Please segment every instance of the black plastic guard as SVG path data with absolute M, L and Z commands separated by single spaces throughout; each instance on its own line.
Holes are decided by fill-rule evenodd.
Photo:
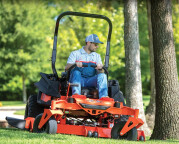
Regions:
M 13 126 L 14 127 L 19 129 L 26 130 L 25 127 L 26 120 L 14 118 L 12 117 L 6 117 L 6 119 L 9 125 Z
M 92 109 L 105 110 L 109 108 L 110 108 L 110 106 L 106 106 L 98 105 L 92 105 L 81 103 L 79 104 L 84 108 Z
M 53 96 L 59 98 L 60 98 L 59 87 L 59 81 L 58 81 L 55 79 L 54 78 L 52 75 L 43 73 L 40 73 L 41 77 L 40 81 L 36 83 L 35 84 L 35 85 L 39 90 L 40 91 L 48 95 Z

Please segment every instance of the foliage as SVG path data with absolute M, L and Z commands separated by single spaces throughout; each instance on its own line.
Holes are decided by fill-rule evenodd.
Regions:
M 37 80 L 37 74 L 41 71 L 48 71 L 49 68 L 47 64 L 50 57 L 49 53 L 52 51 L 49 49 L 48 38 L 51 34 L 50 32 L 51 30 L 52 21 L 51 17 L 46 9 L 46 5 L 41 2 L 35 3 L 35 1 L 29 2 L 18 1 L 3 1 L 0 14 L 2 23 L 1 22 L 0 37 L 1 46 L 0 61 L 1 68 L 0 71 L 0 76 L 1 84 L 0 88 L 1 92 L 1 96 L 5 95 L 9 98 L 13 96 L 14 99 L 18 99 L 21 97 L 17 96 L 22 92 L 22 75 L 27 79 L 26 84 L 28 85 L 36 80 Z
M 172 7 L 173 5 L 172 9 L 173 7 L 173 16 L 172 14 L 173 18 L 172 16 L 173 20 L 172 18 L 173 22 L 173 28 L 174 38 L 176 53 L 176 57 L 177 63 L 178 73 L 179 75 L 179 16 L 178 18 L 179 12 L 179 3 L 176 1 L 174 1 Z
M 34 82 L 37 82 L 40 78 L 39 72 L 52 73 L 50 60 L 53 44 L 53 36 L 55 25 L 55 18 L 61 13 L 65 11 L 75 11 L 105 15 L 111 19 L 113 24 L 113 29 L 111 41 L 110 59 L 109 68 L 110 79 L 116 79 L 120 82 L 121 89 L 124 93 L 125 79 L 125 59 L 123 31 L 124 24 L 123 7 L 123 1 L 121 0 L 116 1 L 100 0 L 80 0 L 82 1 L 75 0 L 71 1 L 67 0 L 39 0 L 38 2 L 34 0 L 30 1 L 24 0 L 1 0 L 0 21 L 1 19 L 0 32 L 0 100 L 21 100 L 22 90 L 22 76 L 25 75 L 28 95 L 36 92 L 35 91 Z M 96 33 L 104 44 L 99 47 L 97 52 L 101 54 L 103 60 L 104 60 L 107 36 L 108 32 L 108 23 L 103 20 L 70 16 L 65 16 L 60 22 L 57 45 L 57 57 L 56 68 L 59 76 L 64 69 L 68 57 L 71 51 L 79 49 L 85 44 L 84 40 L 86 36 L 92 33 Z M 138 5 L 139 32 L 142 80 L 143 94 L 150 95 L 150 73 L 148 39 L 147 14 L 146 5 L 145 1 L 139 0 Z M 177 17 L 178 13 L 178 4 L 174 0 L 173 11 L 173 18 L 174 34 L 177 58 L 178 66 L 179 68 L 179 17 Z

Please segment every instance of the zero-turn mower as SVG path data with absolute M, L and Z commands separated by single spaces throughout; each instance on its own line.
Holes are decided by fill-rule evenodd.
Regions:
M 61 77 L 59 77 L 56 71 L 55 65 L 56 59 L 56 51 L 59 22 L 62 17 L 68 15 L 103 19 L 107 21 L 109 25 L 105 62 L 103 69 L 108 77 L 109 54 L 110 48 L 110 42 L 112 30 L 112 24 L 109 18 L 105 16 L 101 15 L 67 11 L 59 15 L 56 22 L 52 55 L 52 68 L 53 74 L 47 74 L 41 73 L 41 78 L 39 82 L 35 83 L 35 85 L 39 90 L 38 94 L 29 96 L 29 98 L 26 107 L 24 120 L 20 119 L 16 119 L 11 117 L 5 117 L 9 124 L 17 128 L 28 130 L 35 133 L 41 133 L 45 132 L 51 134 L 61 133 L 62 134 L 71 134 L 84 136 L 89 137 L 98 137 L 119 139 L 136 140 L 145 140 L 145 136 L 143 130 L 136 130 L 145 123 L 138 117 L 139 113 L 139 109 L 133 109 L 125 105 L 123 94 L 120 90 L 119 84 L 117 80 L 108 80 L 108 94 L 109 98 L 105 97 L 98 99 L 98 90 L 95 88 L 82 88 L 82 95 L 71 95 L 71 87 L 78 86 L 77 84 L 69 83 L 69 79 L 70 71 L 77 66 L 75 64 L 67 71 L 62 73 Z M 85 63 L 83 66 L 86 67 Z

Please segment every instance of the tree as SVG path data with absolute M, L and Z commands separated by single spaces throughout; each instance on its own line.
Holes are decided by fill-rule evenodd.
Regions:
M 142 93 L 141 77 L 140 60 L 139 41 L 138 30 L 138 23 L 137 4 L 137 0 L 132 0 L 134 1 L 128 0 L 126 0 L 124 3 L 124 41 L 125 47 L 126 67 L 126 85 L 125 90 L 127 105 L 133 108 L 135 108 L 139 109 L 139 117 L 141 117 L 142 118 L 144 122 L 144 126 L 143 127 L 146 134 L 147 135 L 151 134 L 150 133 L 150 131 L 147 125 L 145 118 L 144 110 L 143 106 Z
M 179 87 L 177 70 L 176 59 L 175 49 L 173 35 L 172 21 L 172 17 L 171 0 L 151 0 L 151 13 L 153 41 L 154 55 L 155 78 L 156 90 L 156 107 L 155 124 L 151 139 L 179 139 L 179 97 L 178 99 L 179 93 Z
M 48 15 L 48 10 L 45 9 L 44 3 L 39 2 L 37 3 L 25 1 L 19 1 L 13 0 L 15 1 L 2 1 L 1 12 L 0 14 L 2 23 L 1 24 L 0 36 L 1 48 L 1 53 L 0 57 L 1 63 L 0 62 L 1 68 L 0 73 L 1 73 L 0 77 L 3 81 L 3 83 L 0 87 L 1 91 L 8 92 L 12 89 L 12 91 L 18 91 L 18 89 L 14 88 L 18 83 L 19 80 L 22 86 L 19 91 L 23 91 L 23 101 L 26 102 L 26 88 L 27 82 L 32 81 L 37 78 L 37 76 L 41 70 L 47 71 L 47 63 L 50 58 L 50 54 L 48 57 L 49 49 L 50 51 L 49 45 L 47 41 L 48 36 L 46 36 L 50 30 L 49 24 L 52 22 Z M 12 93 L 10 96 L 13 97 Z M 43 57 L 47 56 L 47 58 Z
M 151 18 L 151 2 L 150 0 L 146 0 L 147 6 L 147 11 L 148 23 L 149 39 L 149 47 L 150 63 L 150 80 L 151 78 L 150 83 L 151 81 L 150 86 L 151 91 L 150 98 L 150 102 L 146 109 L 146 112 L 145 112 L 148 125 L 152 130 L 154 126 L 155 114 L 155 97 L 156 93 L 155 86 L 155 77 L 154 66 L 154 62 L 153 45 L 152 29 Z

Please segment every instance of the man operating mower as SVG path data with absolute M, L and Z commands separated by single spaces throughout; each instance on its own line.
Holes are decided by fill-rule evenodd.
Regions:
M 96 34 L 92 34 L 88 36 L 87 36 L 85 40 L 86 43 L 87 44 L 80 49 L 72 52 L 71 53 L 67 61 L 67 64 L 65 68 L 67 71 L 72 65 L 76 64 L 77 67 L 72 70 L 70 76 L 70 80 L 68 80 L 72 83 L 78 84 L 78 87 L 72 87 L 72 94 L 75 95 L 81 95 L 81 87 L 97 87 L 99 92 L 99 99 L 103 97 L 108 97 L 108 93 L 107 78 L 106 74 L 103 72 L 102 68 L 103 66 L 100 55 L 97 53 L 96 52 L 97 49 L 99 44 L 103 44 L 103 42 L 101 42 Z M 82 67 L 83 64 L 87 64 L 89 66 L 87 67 Z M 96 68 L 92 67 L 91 66 L 91 65 L 95 65 L 97 66 Z

